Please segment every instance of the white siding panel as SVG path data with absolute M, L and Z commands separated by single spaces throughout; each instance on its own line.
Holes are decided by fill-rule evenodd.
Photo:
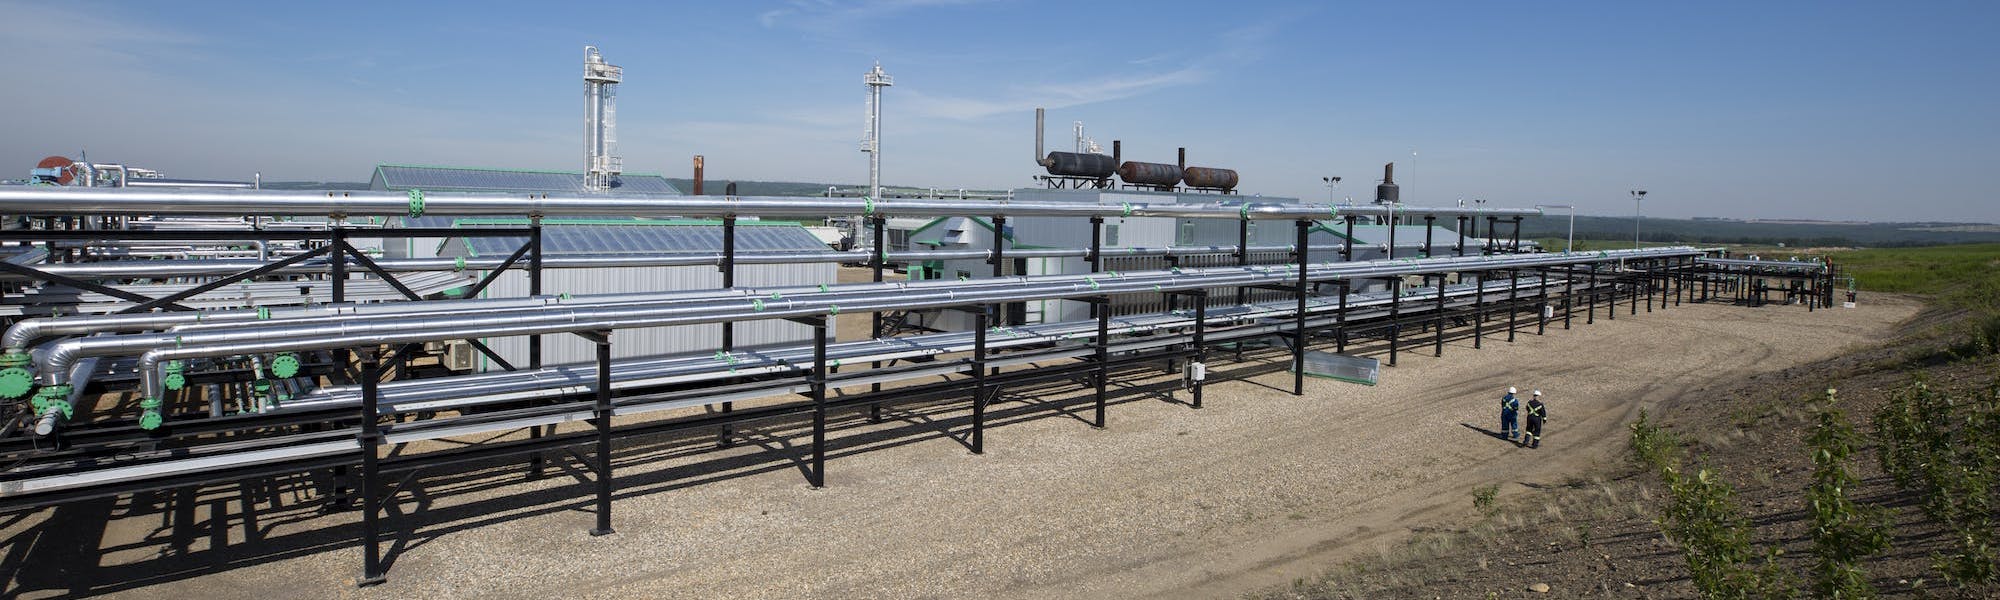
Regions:
M 543 291 L 547 294 L 567 293 L 573 295 L 712 289 L 721 287 L 721 272 L 712 266 L 585 269 L 548 269 L 543 272 Z M 613 358 L 625 358 L 712 352 L 720 347 L 721 324 L 699 325 L 621 330 L 613 334 Z M 828 264 L 740 265 L 736 280 L 738 286 L 796 286 L 836 283 L 836 266 Z M 778 320 L 738 321 L 735 336 L 737 348 L 810 341 L 811 328 Z M 595 360 L 595 345 L 571 334 L 543 335 L 544 365 L 587 363 Z M 512 270 L 504 274 L 482 293 L 482 298 L 527 297 L 527 273 Z M 490 338 L 483 341 L 518 368 L 527 366 L 527 337 Z M 487 365 L 497 371 L 498 365 Z

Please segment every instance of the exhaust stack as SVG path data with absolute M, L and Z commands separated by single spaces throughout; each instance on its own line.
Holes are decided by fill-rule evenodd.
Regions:
M 1046 157 L 1044 144 L 1045 118 L 1045 109 L 1037 107 L 1035 111 L 1036 123 L 1035 127 L 1036 131 L 1035 157 L 1034 159 L 1037 164 L 1047 168 L 1052 162 Z

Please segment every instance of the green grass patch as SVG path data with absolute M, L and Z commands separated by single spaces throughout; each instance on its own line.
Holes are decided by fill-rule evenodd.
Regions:
M 1926 294 L 1936 295 L 1959 290 L 1967 286 L 1993 286 L 2000 277 L 2000 244 L 1969 244 L 1961 245 L 1909 248 L 1879 248 L 1833 252 L 1830 257 L 1844 273 L 1854 276 L 1860 289 L 1868 291 Z M 1986 287 L 1989 303 L 1992 298 L 1994 287 Z

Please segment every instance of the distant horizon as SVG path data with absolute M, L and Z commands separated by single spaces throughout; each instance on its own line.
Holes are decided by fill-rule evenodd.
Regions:
M 1985 172 L 2000 161 L 1999 46 L 1988 41 L 2000 3 L 1750 3 L 1335 4 L 1257 0 L 1228 6 L 1166 2 L 1133 11 L 1123 5 L 1022 0 L 794 0 L 614 5 L 615 19 L 557 19 L 541 6 L 439 3 L 260 4 L 0 1 L 0 68 L 32 76 L 0 89 L 0 105 L 9 106 L 8 142 L 0 147 L 0 178 L 21 176 L 44 155 L 89 156 L 201 179 L 348 180 L 383 162 L 568 170 L 582 165 L 582 47 L 596 44 L 606 61 L 622 67 L 617 154 L 629 170 L 684 175 L 691 156 L 704 155 L 710 175 L 772 181 L 864 180 L 862 73 L 878 62 L 896 81 L 883 95 L 883 177 L 917 187 L 1004 189 L 1032 186 L 1033 108 L 1048 108 L 1047 150 L 1071 148 L 1073 121 L 1105 149 L 1119 139 L 1129 160 L 1169 162 L 1186 146 L 1189 164 L 1238 169 L 1244 192 L 1316 202 L 1371 199 L 1384 163 L 1394 162 L 1404 201 L 1429 206 L 1486 198 L 1493 205 L 1573 204 L 1593 214 L 1615 215 L 1633 208 L 1628 190 L 1647 189 L 1646 215 L 1988 223 L 2000 220 Z

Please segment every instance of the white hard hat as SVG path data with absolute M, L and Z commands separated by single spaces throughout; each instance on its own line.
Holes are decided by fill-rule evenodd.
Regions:
M 1539 390 L 1534 390 L 1533 393 L 1534 396 L 1539 396 L 1543 393 Z
M 1507 393 L 1512 394 L 1517 393 L 1517 391 L 1515 387 L 1510 386 L 1507 391 Z

